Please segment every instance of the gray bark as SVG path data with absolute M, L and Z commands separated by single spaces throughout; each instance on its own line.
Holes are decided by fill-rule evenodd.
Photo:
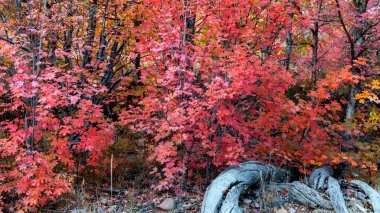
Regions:
M 335 178 L 329 177 L 328 176 L 327 193 L 334 208 L 335 212 L 340 213 L 347 213 L 349 212 L 346 206 L 342 191 L 341 192 L 341 188 L 338 182 Z
M 329 210 L 332 210 L 333 208 L 332 204 L 329 200 L 324 198 L 319 192 L 311 188 L 310 188 L 306 185 L 297 181 L 294 181 L 294 182 L 286 184 L 281 184 L 276 187 L 279 189 L 287 189 L 290 197 L 290 201 L 295 201 L 312 208 L 321 208 Z
M 310 175 L 309 180 L 309 186 L 314 189 L 319 190 L 325 190 L 327 187 L 327 181 L 329 177 L 333 175 L 333 171 L 331 167 L 325 166 L 319 168 L 314 170 L 312 174 Z
M 207 189 L 202 205 L 202 213 L 232 212 L 241 212 L 238 202 L 240 195 L 246 191 L 251 185 L 259 184 L 266 181 L 271 179 L 272 177 L 276 177 L 276 168 L 273 166 L 263 164 L 259 162 L 250 161 L 252 162 L 246 162 L 234 167 L 231 167 L 220 174 L 210 185 Z
M 238 213 L 243 211 L 239 206 L 239 197 L 246 192 L 248 188 L 254 186 L 258 190 L 277 193 L 272 201 L 279 201 L 281 206 L 285 202 L 297 202 L 302 204 L 311 208 L 320 208 L 328 210 L 333 210 L 338 213 L 346 213 L 350 212 L 347 208 L 341 188 L 337 180 L 332 177 L 333 171 L 331 167 L 327 166 L 320 167 L 313 172 L 309 179 L 309 184 L 312 188 L 300 182 L 296 181 L 289 183 L 283 183 L 289 180 L 290 174 L 289 170 L 280 169 L 270 165 L 266 165 L 259 162 L 250 161 L 227 169 L 218 176 L 210 185 L 207 189 L 202 205 L 202 213 L 231 212 Z M 354 196 L 360 199 L 364 204 L 364 206 L 371 205 L 375 213 L 380 213 L 380 194 L 374 189 L 367 184 L 361 181 L 353 180 L 348 186 Z M 327 190 L 327 196 L 317 190 Z M 264 187 L 271 181 L 271 187 Z M 350 210 L 356 211 L 355 208 Z M 277 181 L 277 184 L 272 183 Z
M 326 190 L 327 188 L 327 193 L 330 199 L 332 205 L 336 213 L 348 213 L 348 209 L 347 209 L 341 188 L 338 182 L 335 178 L 332 177 L 333 173 L 333 169 L 329 166 L 324 166 L 317 169 L 315 169 L 309 178 L 309 186 L 314 189 L 319 190 Z
M 380 213 L 380 195 L 378 191 L 377 191 L 367 184 L 359 180 L 354 180 L 350 182 L 350 185 L 359 189 L 365 193 L 368 197 L 373 209 L 374 213 Z

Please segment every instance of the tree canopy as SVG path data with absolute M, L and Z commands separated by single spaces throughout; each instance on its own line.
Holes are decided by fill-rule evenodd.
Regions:
M 220 0 L 216 1 L 188 0 L 175 1 L 141 0 L 0 0 L 0 206 L 11 202 L 18 210 L 33 211 L 49 201 L 73 190 L 74 178 L 87 172 L 98 174 L 103 172 L 102 168 L 109 163 L 108 154 L 113 151 L 121 132 L 128 130 L 131 144 L 144 144 L 144 155 L 151 164 L 150 171 L 159 179 L 152 187 L 159 191 L 181 187 L 184 191 L 196 172 L 201 171 L 204 182 L 222 168 L 248 160 L 256 160 L 280 166 L 288 165 L 308 174 L 313 167 L 327 164 L 334 166 L 343 163 L 360 168 L 373 179 L 380 153 L 379 129 L 380 125 L 380 23 L 379 1 L 373 0 L 275 0 Z

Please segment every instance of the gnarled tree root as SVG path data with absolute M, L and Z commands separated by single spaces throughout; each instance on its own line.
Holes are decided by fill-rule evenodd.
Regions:
M 326 199 L 322 196 L 322 194 L 315 190 L 300 182 L 296 181 L 295 181 L 291 183 L 280 184 L 276 185 L 276 190 L 281 190 L 286 189 L 289 197 L 288 201 L 296 201 L 306 206 L 313 208 L 323 208 L 328 210 L 332 210 L 333 208 L 332 204 L 331 204 L 330 200 Z
M 336 179 L 332 177 L 333 171 L 331 167 L 326 166 L 318 168 L 312 173 L 309 179 L 308 186 L 297 181 L 286 183 L 290 174 L 289 170 L 280 169 L 273 166 L 254 161 L 250 161 L 227 169 L 218 176 L 210 185 L 207 189 L 202 205 L 202 213 L 229 212 L 227 213 L 243 212 L 239 205 L 239 198 L 249 187 L 259 187 L 268 183 L 269 181 L 276 182 L 271 189 L 265 189 L 274 192 L 286 193 L 287 201 L 294 202 L 298 202 L 312 208 L 321 208 L 334 211 L 340 213 L 349 213 L 340 185 Z M 348 185 L 354 191 L 353 195 L 360 194 L 368 199 L 375 213 L 380 213 L 380 194 L 366 183 L 355 180 Z M 324 195 L 319 191 L 326 191 L 328 196 Z
M 348 210 L 346 206 L 343 194 L 341 190 L 341 188 L 338 182 L 335 178 L 332 177 L 333 173 L 333 169 L 331 167 L 327 166 L 323 166 L 314 170 L 312 174 L 310 175 L 309 180 L 309 186 L 314 189 L 317 190 L 326 190 L 327 188 L 327 193 L 330 199 L 332 205 L 336 213 L 348 213 Z
M 327 179 L 333 175 L 333 171 L 331 167 L 327 166 L 323 166 L 323 167 L 318 168 L 313 171 L 309 178 L 309 186 L 314 189 L 319 190 L 325 190 L 327 187 Z
M 241 212 L 238 201 L 241 194 L 245 192 L 251 185 L 259 184 L 263 181 L 274 179 L 285 181 L 286 171 L 277 169 L 273 166 L 253 161 L 240 164 L 237 166 L 229 168 L 220 174 L 211 184 L 208 188 L 205 195 L 202 206 L 202 212 L 205 213 L 228 212 Z
M 350 186 L 358 189 L 364 192 L 367 197 L 368 197 L 369 201 L 372 206 L 374 212 L 376 213 L 380 213 L 380 196 L 379 192 L 367 184 L 361 181 L 357 180 L 354 180 L 350 182 Z

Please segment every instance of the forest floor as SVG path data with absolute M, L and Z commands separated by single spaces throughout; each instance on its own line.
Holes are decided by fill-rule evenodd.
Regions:
M 64 201 L 57 201 L 60 207 L 55 207 L 52 205 L 43 209 L 43 212 L 59 212 L 82 213 L 92 212 L 101 213 L 163 213 L 167 212 L 174 213 L 191 213 L 200 212 L 203 198 L 202 190 L 195 189 L 191 192 L 174 194 L 168 194 L 156 195 L 152 194 L 152 190 L 148 189 L 129 188 L 121 190 L 119 189 L 113 190 L 113 195 L 110 194 L 109 190 L 104 190 L 104 192 L 96 193 L 78 193 L 69 197 L 64 198 Z M 245 198 L 243 197 L 240 203 L 243 212 L 250 213 L 262 212 L 269 213 L 295 213 L 302 212 L 325 213 L 329 213 L 334 212 L 320 209 L 313 209 L 294 203 L 289 203 L 277 208 L 271 208 L 263 206 L 263 200 L 259 199 L 255 199 L 246 196 Z
M 176 192 L 158 193 L 151 189 L 149 181 L 153 178 L 145 171 L 143 162 L 136 165 L 142 165 L 140 169 L 135 171 L 130 168 L 129 173 L 125 171 L 121 171 L 118 177 L 116 182 L 112 191 L 112 195 L 108 184 L 103 181 L 98 182 L 94 181 L 90 181 L 85 184 L 84 182 L 78 186 L 81 190 L 77 189 L 75 193 L 65 196 L 51 203 L 42 209 L 42 212 L 58 212 L 81 213 L 93 212 L 100 213 L 149 213 L 154 212 L 163 213 L 167 212 L 174 213 L 186 213 L 201 212 L 202 201 L 206 190 L 205 183 L 198 183 L 191 186 L 187 192 Z M 296 213 L 300 212 L 327 213 L 334 212 L 321 209 L 311 209 L 306 206 L 295 203 L 283 203 L 279 205 L 273 205 L 273 200 L 277 195 L 272 194 L 260 188 L 259 192 L 252 190 L 242 196 L 239 206 L 247 213 L 265 212 L 266 213 Z M 350 209 L 357 209 L 352 212 L 370 212 L 371 207 L 355 199 L 348 196 L 346 201 L 347 205 Z

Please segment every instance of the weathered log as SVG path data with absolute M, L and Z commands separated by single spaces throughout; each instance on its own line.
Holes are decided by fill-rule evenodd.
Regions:
M 354 204 L 356 209 L 363 213 L 367 213 L 367 211 L 364 207 L 357 203 Z
M 328 181 L 327 188 L 327 193 L 333 206 L 336 213 L 347 213 L 349 212 L 345 203 L 344 197 L 340 186 L 338 182 L 335 178 L 331 177 L 329 177 L 327 183 Z
M 228 194 L 227 192 L 227 194 L 226 197 L 223 202 L 220 208 L 219 212 L 242 212 L 238 204 L 239 204 L 239 198 L 242 192 L 247 190 L 246 189 L 248 188 L 247 184 L 243 183 L 239 183 L 238 185 L 232 187 Z
M 343 194 L 340 185 L 336 179 L 332 177 L 333 171 L 331 167 L 327 166 L 321 167 L 315 170 L 311 175 L 308 183 L 311 187 L 297 181 L 290 183 L 283 183 L 288 181 L 290 176 L 289 170 L 279 169 L 271 165 L 266 165 L 260 162 L 250 161 L 227 169 L 218 176 L 210 185 L 207 189 L 202 205 L 201 213 L 213 213 L 220 212 L 237 213 L 243 212 L 239 206 L 239 196 L 247 191 L 246 190 L 252 186 L 259 187 L 266 187 L 270 180 L 279 184 L 270 184 L 268 188 L 258 188 L 271 192 L 283 193 L 281 196 L 275 196 L 274 201 L 278 200 L 287 202 L 293 202 L 295 201 L 312 208 L 321 208 L 329 210 L 334 210 L 339 213 L 348 213 Z M 350 184 L 346 185 L 349 189 L 352 189 L 353 195 L 360 195 L 359 197 L 367 203 L 372 205 L 375 213 L 380 213 L 380 194 L 374 189 L 367 184 L 358 180 L 354 180 Z M 328 196 L 322 194 L 317 190 L 327 190 Z
M 322 167 L 315 169 L 312 173 L 309 178 L 309 186 L 314 189 L 319 190 L 323 190 L 327 189 L 327 179 L 333 175 L 333 171 L 331 167 L 327 166 L 322 166 Z
M 272 179 L 280 179 L 280 181 L 284 181 L 283 177 L 286 177 L 285 171 L 276 169 L 274 166 L 268 165 L 259 162 L 251 161 L 240 164 L 237 166 L 231 167 L 220 174 L 210 185 L 207 189 L 202 205 L 202 212 L 205 213 L 228 212 L 241 212 L 241 209 L 238 204 L 240 195 L 246 191 L 251 185 L 259 184 Z
M 334 209 L 331 203 L 328 199 L 326 199 L 317 191 L 311 188 L 304 184 L 297 181 L 291 182 L 293 183 L 278 184 L 275 189 L 280 190 L 287 189 L 288 193 L 289 198 L 290 197 L 289 201 L 296 201 L 306 206 L 313 208 L 321 208 L 329 210 L 330 210 Z
M 348 185 L 347 187 L 348 189 L 350 194 L 352 194 L 352 196 L 356 198 L 362 202 L 368 205 L 371 205 L 366 197 L 366 195 L 356 187 L 351 185 Z
M 348 210 L 346 206 L 343 194 L 341 190 L 341 188 L 338 182 L 335 178 L 332 177 L 333 173 L 333 169 L 329 166 L 322 166 L 322 167 L 315 169 L 312 173 L 309 178 L 309 186 L 314 189 L 319 190 L 326 190 L 327 188 L 327 193 L 330 199 L 332 205 L 336 213 L 348 213 Z
M 359 180 L 352 180 L 349 185 L 359 189 L 365 193 L 368 197 L 372 206 L 374 213 L 380 213 L 380 196 L 379 192 L 367 184 Z

